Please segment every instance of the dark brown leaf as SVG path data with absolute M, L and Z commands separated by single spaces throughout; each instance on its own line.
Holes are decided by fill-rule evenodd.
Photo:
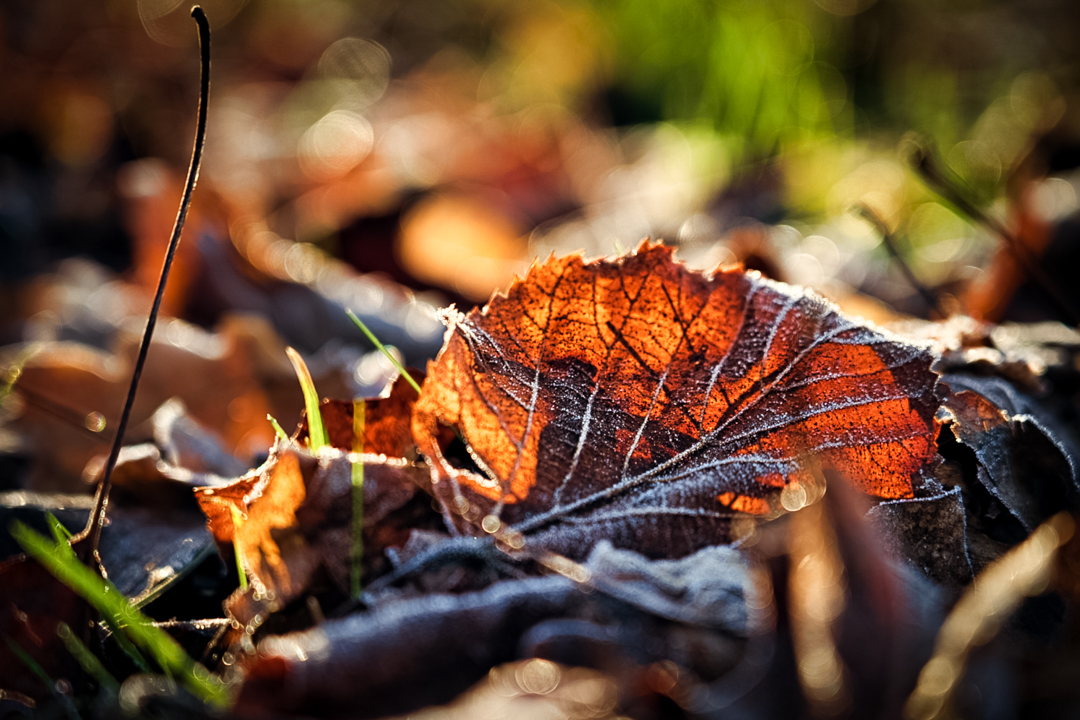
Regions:
M 882 502 L 870 510 L 868 517 L 871 524 L 877 530 L 885 550 L 894 557 L 905 559 L 931 579 L 949 590 L 957 591 L 973 579 L 973 569 L 968 554 L 963 502 L 959 487 L 928 497 Z
M 744 599 L 753 596 L 762 607 L 767 599 L 758 596 L 746 557 L 729 547 L 713 547 L 677 561 L 654 561 L 600 542 L 584 567 L 591 592 L 582 592 L 580 583 L 559 575 L 498 582 L 481 591 L 458 594 L 435 593 L 378 605 L 369 612 L 329 621 L 307 631 L 267 638 L 247 661 L 247 671 L 235 711 L 253 717 L 288 711 L 315 717 L 375 717 L 412 711 L 431 703 L 446 702 L 488 673 L 491 667 L 510 660 L 541 656 L 578 664 L 591 657 L 604 666 L 638 671 L 650 662 L 675 661 L 689 676 L 708 682 L 727 672 L 741 656 L 745 637 L 761 632 L 761 618 L 747 611 Z
M 958 440 L 973 450 L 978 463 L 978 482 L 1016 518 L 1029 532 L 1060 510 L 1080 508 L 1080 486 L 1077 479 L 1080 457 L 1064 430 L 1058 429 L 1053 419 L 1030 397 L 1019 392 L 1007 382 L 999 378 L 980 378 L 961 375 L 947 375 L 945 381 L 951 390 L 944 402 L 942 411 Z

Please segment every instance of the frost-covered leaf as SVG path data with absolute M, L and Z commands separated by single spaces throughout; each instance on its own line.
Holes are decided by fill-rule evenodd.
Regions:
M 434 488 L 449 521 L 462 532 L 520 533 L 536 543 L 579 558 L 600 537 L 655 557 L 678 556 L 729 538 L 730 519 L 738 512 L 773 512 L 782 487 L 810 479 L 802 464 L 808 458 L 843 475 L 869 495 L 890 499 L 912 497 L 924 470 L 936 460 L 935 382 L 930 353 L 849 320 L 819 298 L 741 271 L 721 271 L 711 277 L 692 272 L 672 260 L 670 248 L 644 243 L 636 253 L 613 261 L 584 262 L 576 255 L 539 264 L 481 311 L 449 315 L 451 331 L 438 359 L 432 363 L 413 417 L 413 436 L 431 463 Z M 442 425 L 453 426 L 465 442 L 474 467 L 455 456 Z
M 934 581 L 950 589 L 958 589 L 972 580 L 973 571 L 967 547 L 965 511 L 959 487 L 935 495 L 914 499 L 905 499 L 882 502 L 868 512 L 869 521 L 877 530 L 885 549 L 895 557 L 904 558 Z
M 1078 483 L 1080 455 L 1064 429 L 1058 428 L 1053 418 L 1039 407 L 1035 399 L 1020 392 L 1001 378 L 946 375 L 945 382 L 951 390 L 943 404 L 942 413 L 951 424 L 953 432 L 959 441 L 973 450 L 978 463 L 977 481 L 1018 520 L 1029 532 L 1060 510 L 1080 508 L 1080 487 Z
M 744 601 L 752 595 L 760 606 L 767 601 L 757 596 L 747 557 L 727 547 L 712 547 L 676 561 L 653 561 L 602 542 L 595 547 L 584 566 L 592 592 L 582 592 L 582 585 L 562 575 L 500 581 L 478 592 L 456 594 L 436 593 L 378 605 L 367 612 L 325 622 L 307 631 L 266 638 L 246 663 L 245 681 L 239 692 L 237 712 L 252 716 L 293 712 L 311 717 L 377 717 L 416 710 L 426 704 L 446 702 L 483 677 L 493 666 L 516 659 L 566 653 L 565 661 L 581 664 L 588 656 L 613 668 L 625 667 L 641 672 L 647 664 L 666 660 L 684 668 L 685 674 L 707 682 L 727 673 L 742 655 L 745 637 L 761 632 L 760 619 L 748 612 Z

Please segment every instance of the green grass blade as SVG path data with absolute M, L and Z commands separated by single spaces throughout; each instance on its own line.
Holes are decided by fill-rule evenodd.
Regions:
M 287 435 L 278 422 L 271 414 L 267 414 L 267 419 L 271 424 L 278 438 L 282 440 L 289 440 Z
M 114 694 L 118 694 L 120 686 L 116 679 L 112 676 L 100 661 L 73 632 L 66 623 L 59 623 L 57 630 L 57 635 L 64 643 L 68 650 L 87 674 L 91 676 L 100 687 Z
M 367 327 L 350 309 L 346 309 L 346 312 L 349 317 L 375 346 L 379 350 L 389 359 L 392 364 L 398 371 L 400 375 L 404 377 L 419 394 L 422 391 L 419 385 L 408 373 L 405 369 L 398 361 Z
M 109 630 L 111 636 L 117 645 L 132 662 L 141 673 L 146 674 L 153 672 L 150 664 L 131 640 L 121 629 L 115 619 L 105 616 L 103 622 Z
M 5 635 L 5 640 L 11 650 L 46 686 L 52 695 L 59 703 L 64 710 L 66 715 L 73 720 L 82 720 L 71 698 L 60 691 L 55 682 L 35 660 L 16 642 L 11 638 Z
M 51 573 L 99 611 L 108 620 L 147 652 L 164 671 L 180 680 L 189 690 L 203 701 L 223 708 L 229 704 L 228 690 L 222 682 L 192 660 L 172 637 L 162 630 L 153 626 L 151 620 L 134 608 L 117 588 L 93 570 L 80 562 L 68 542 L 53 543 L 21 522 L 14 521 L 9 531 L 26 553 L 43 565 Z
M 53 680 L 33 657 L 28 654 L 19 644 L 10 637 L 5 635 L 5 640 L 9 648 L 23 664 L 27 666 L 34 675 L 37 676 L 48 689 L 53 693 L 55 686 Z
M 235 506 L 230 504 L 230 511 L 233 524 L 233 544 L 239 581 L 239 586 L 241 590 L 247 590 L 248 583 L 244 566 L 244 558 L 238 540 L 239 529 L 242 522 L 242 516 L 239 510 Z
M 362 534 L 363 526 L 363 495 L 364 463 L 359 461 L 352 464 L 352 496 L 353 504 L 352 513 L 351 588 L 353 598 L 359 598 L 362 587 L 361 583 L 363 542 Z M 362 453 L 364 433 L 366 422 L 366 403 L 362 398 L 353 401 L 353 424 L 354 440 L 352 449 L 354 453 Z
M 114 620 L 106 616 L 105 623 L 109 628 L 118 646 L 139 670 L 140 672 L 147 673 L 151 672 L 151 667 L 142 654 L 118 628 Z M 67 541 L 72 535 L 67 529 L 52 513 L 46 513 L 46 522 L 55 542 L 60 546 L 70 547 Z
M 64 525 L 51 513 L 46 513 L 46 520 L 50 531 L 56 543 L 61 543 L 70 539 L 72 535 Z
M 307 416 L 309 436 L 309 449 L 314 452 L 330 444 L 321 417 L 319 398 L 309 371 L 303 359 L 295 349 L 288 347 L 286 351 L 298 377 L 304 397 Z

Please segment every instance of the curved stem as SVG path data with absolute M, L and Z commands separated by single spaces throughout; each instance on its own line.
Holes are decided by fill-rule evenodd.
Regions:
M 98 487 L 93 508 L 86 528 L 79 539 L 89 537 L 88 552 L 95 565 L 100 568 L 99 544 L 106 513 L 111 485 L 111 475 L 115 467 L 132 410 L 139 382 L 145 363 L 162 301 L 167 280 L 191 202 L 191 198 L 198 179 L 206 130 L 210 64 L 210 28 L 205 13 L 199 6 L 194 6 L 191 13 L 197 24 L 200 44 L 201 82 L 196 135 L 184 192 L 165 257 L 152 307 L 148 317 L 124 407 L 117 428 L 115 438 Z

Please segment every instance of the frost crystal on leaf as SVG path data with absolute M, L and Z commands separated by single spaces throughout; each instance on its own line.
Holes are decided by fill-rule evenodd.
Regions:
M 730 521 L 739 512 L 770 512 L 784 486 L 809 482 L 808 459 L 846 477 L 864 492 L 880 498 L 911 498 L 918 474 L 936 458 L 935 382 L 930 353 L 852 321 L 815 296 L 739 271 L 722 271 L 710 277 L 689 270 L 671 258 L 671 248 L 645 243 L 632 256 L 586 263 L 578 256 L 548 260 L 482 309 L 457 318 L 414 409 L 413 430 L 419 449 L 431 460 L 434 489 L 452 523 L 463 533 L 488 528 L 517 533 L 552 549 L 579 557 L 600 537 L 654 556 L 681 555 L 728 538 Z M 455 426 L 473 462 L 452 461 L 441 425 Z

